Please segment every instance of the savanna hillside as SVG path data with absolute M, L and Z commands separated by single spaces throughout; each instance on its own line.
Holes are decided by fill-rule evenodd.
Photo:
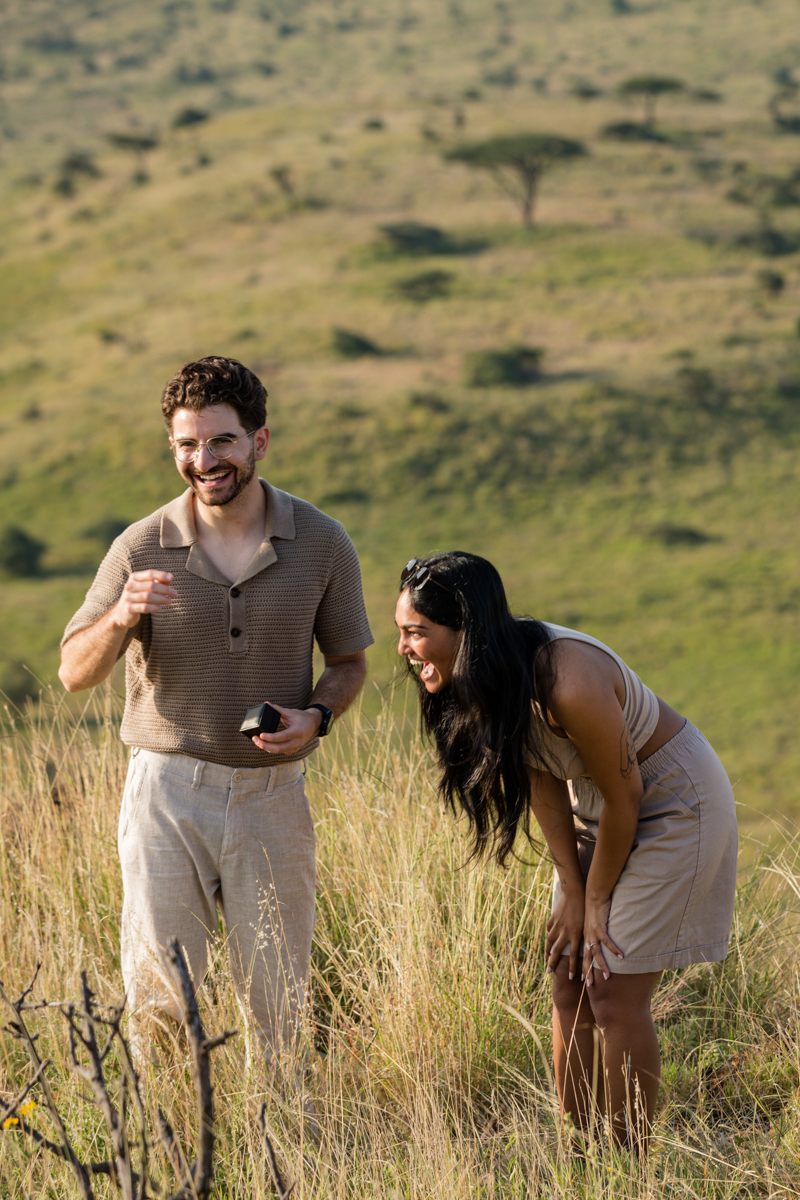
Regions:
M 797 0 L 384 0 L 378 5 L 267 0 L 7 0 L 0 11 L 0 356 L 2 685 L 11 701 L 0 740 L 0 980 L 14 997 L 42 963 L 35 998 L 78 999 L 81 969 L 101 1002 L 118 1002 L 120 881 L 113 842 L 125 757 L 114 727 L 120 697 L 99 689 L 80 720 L 54 689 L 22 719 L 13 710 L 55 677 L 58 639 L 115 530 L 170 498 L 179 487 L 157 412 L 161 386 L 180 362 L 214 351 L 238 356 L 261 372 L 272 396 L 269 478 L 341 516 L 359 547 L 378 645 L 370 657 L 374 682 L 397 712 L 391 624 L 398 568 L 413 554 L 455 545 L 488 554 L 503 571 L 515 609 L 581 627 L 613 644 L 654 687 L 705 730 L 725 760 L 750 829 L 731 952 L 724 966 L 665 976 L 655 1006 L 664 1056 L 664 1087 L 649 1164 L 590 1145 L 583 1168 L 568 1154 L 549 1080 L 549 984 L 540 964 L 550 870 L 537 855 L 507 872 L 463 869 L 466 840 L 437 804 L 428 752 L 391 722 L 374 685 L 313 767 L 320 886 L 304 1084 L 322 1133 L 311 1145 L 301 1100 L 247 1070 L 241 1037 L 214 1052 L 218 1196 L 231 1200 L 272 1195 L 255 1117 L 262 1100 L 281 1165 L 303 1198 L 683 1197 L 722 1200 L 797 1195 L 800 1140 L 796 853 L 759 858 L 757 842 L 799 815 L 797 461 L 800 433 L 800 47 Z M 461 144 L 519 133 L 554 133 L 586 151 L 544 175 L 531 229 L 490 174 L 446 157 Z M 62 1014 L 52 1009 L 29 1013 L 73 1146 L 84 1161 L 110 1154 L 99 1114 L 68 1067 Z M 13 1117 L 0 1134 L 0 1192 L 15 1199 L 77 1195 L 71 1172 L 20 1134 Z M 150 1136 L 160 1104 L 191 1158 L 197 1125 L 191 1085 L 179 1047 L 171 1067 L 146 1079 Z M 201 999 L 208 1032 L 241 1024 L 222 951 Z M 32 1075 L 21 1046 L 0 1034 L 0 1114 Z M 623 95 L 625 82 L 644 75 L 672 81 L 650 114 L 641 91 Z M 53 1136 L 37 1091 L 29 1123 Z M 174 1186 L 164 1155 L 154 1150 L 154 1174 Z
M 178 486 L 157 412 L 159 391 L 178 363 L 211 351 L 237 355 L 263 373 L 272 397 L 269 477 L 342 517 L 360 549 L 378 645 L 371 658 L 374 680 L 383 688 L 393 669 L 391 622 L 397 569 L 410 555 L 456 544 L 491 556 L 507 579 L 515 609 L 584 628 L 609 641 L 719 747 L 746 811 L 798 814 L 797 688 L 800 575 L 795 551 L 800 390 L 800 118 L 796 0 L 541 0 L 540 4 L 387 0 L 379 5 L 260 0 L 8 2 L 1 12 L 0 260 L 3 481 L 2 685 L 17 705 L 55 675 L 58 637 L 115 530 L 173 496 Z M 532 230 L 490 174 L 445 158 L 458 143 L 523 132 L 550 132 L 579 142 L 586 153 L 544 175 Z M 521 347 L 540 350 L 537 370 L 488 374 L 469 356 Z M 641 95 L 621 95 L 620 84 L 650 74 L 682 84 L 660 97 L 651 123 Z M 383 230 L 412 222 L 441 231 L 414 253 Z M 366 345 L 336 341 L 335 329 L 358 335 Z

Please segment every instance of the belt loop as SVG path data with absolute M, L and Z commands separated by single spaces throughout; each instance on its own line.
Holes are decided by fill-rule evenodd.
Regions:
M 274 790 L 276 779 L 277 768 L 274 766 L 267 768 L 268 772 L 267 781 L 265 792 L 266 795 L 270 795 Z
M 204 760 L 197 760 L 194 771 L 193 780 L 191 786 L 191 790 L 198 790 L 201 786 L 204 769 L 206 764 Z
M 307 760 L 308 759 L 304 758 L 301 765 L 302 774 L 305 778 L 307 767 Z

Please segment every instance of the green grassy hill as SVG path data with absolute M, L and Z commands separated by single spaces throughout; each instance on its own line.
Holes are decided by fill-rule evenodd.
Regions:
M 260 372 L 271 394 L 270 478 L 342 518 L 360 550 L 377 642 L 370 664 L 381 688 L 393 672 L 392 617 L 398 567 L 413 554 L 456 545 L 491 556 L 506 578 L 515 609 L 583 628 L 612 643 L 663 695 L 701 726 L 721 752 L 744 806 L 775 815 L 799 815 L 797 457 L 800 440 L 800 158 L 800 110 L 797 0 L 549 0 L 496 3 L 388 0 L 377 6 L 261 0 L 145 0 L 135 7 L 107 0 L 8 2 L 0 15 L 0 354 L 3 527 L 19 527 L 46 545 L 39 575 L 3 580 L 0 682 L 17 703 L 35 686 L 21 664 L 52 681 L 61 631 L 88 585 L 112 523 L 136 520 L 179 490 L 157 408 L 163 383 L 184 360 L 213 352 L 237 356 Z M 581 140 L 589 154 L 545 176 L 532 232 L 491 177 L 443 159 L 459 140 L 538 130 Z M 542 377 L 526 386 L 469 386 L 469 355 L 520 345 L 542 348 Z M 685 90 L 659 100 L 654 129 L 642 134 L 642 106 L 616 94 L 623 79 L 649 73 L 681 79 Z M 436 252 L 414 257 L 394 251 L 380 228 L 406 221 L 436 227 L 445 235 Z M 379 352 L 348 360 L 334 349 L 335 327 L 369 339 Z M 620 121 L 640 127 L 638 140 L 615 140 L 601 131 Z M 112 136 L 151 137 L 158 144 L 137 156 Z M 445 295 L 413 299 L 432 271 Z

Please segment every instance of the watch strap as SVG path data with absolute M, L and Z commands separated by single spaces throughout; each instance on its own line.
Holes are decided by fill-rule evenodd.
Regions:
M 327 735 L 334 718 L 333 711 L 324 705 L 317 703 L 313 703 L 308 705 L 306 710 L 313 709 L 319 710 L 322 715 L 322 721 L 316 736 L 321 738 Z

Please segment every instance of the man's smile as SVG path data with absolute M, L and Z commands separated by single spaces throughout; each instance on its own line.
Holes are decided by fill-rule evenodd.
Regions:
M 214 486 L 226 480 L 233 473 L 231 467 L 203 473 L 193 472 L 191 474 L 192 479 L 197 481 L 205 486 Z

